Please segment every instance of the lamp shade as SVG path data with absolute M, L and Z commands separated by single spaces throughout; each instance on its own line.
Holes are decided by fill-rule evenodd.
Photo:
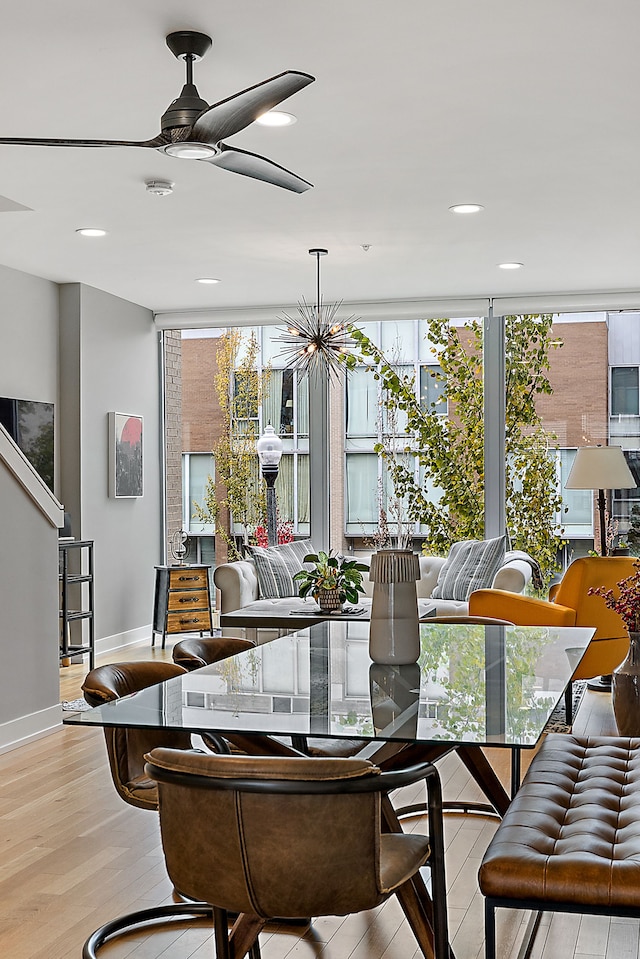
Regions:
M 256 444 L 256 450 L 262 467 L 270 467 L 274 468 L 278 466 L 282 455 L 283 447 L 282 441 L 270 424 L 265 429 L 264 433 L 258 440 Z
M 565 485 L 566 489 L 614 489 L 635 488 L 637 484 L 628 466 L 621 447 L 617 446 L 579 447 Z

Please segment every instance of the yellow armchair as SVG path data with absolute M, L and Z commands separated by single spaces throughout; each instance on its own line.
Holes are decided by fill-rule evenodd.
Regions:
M 571 679 L 589 679 L 596 676 L 610 674 L 625 658 L 629 643 L 628 632 L 620 616 L 606 606 L 603 598 L 588 594 L 589 588 L 601 586 L 614 591 L 617 583 L 635 572 L 633 557 L 588 557 L 575 560 L 567 569 L 560 583 L 552 590 L 549 601 L 493 589 L 482 589 L 471 594 L 469 601 L 469 615 L 498 617 L 519 625 L 591 626 L 596 628 L 596 633 Z

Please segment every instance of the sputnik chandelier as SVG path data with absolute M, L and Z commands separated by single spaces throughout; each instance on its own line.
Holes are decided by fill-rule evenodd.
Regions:
M 336 315 L 343 301 L 325 305 L 322 300 L 320 285 L 320 258 L 328 253 L 327 249 L 316 249 L 308 250 L 310 255 L 316 256 L 317 266 L 317 280 L 316 303 L 313 307 L 303 298 L 298 305 L 298 315 L 295 319 L 284 312 L 283 317 L 288 329 L 275 339 L 283 345 L 280 355 L 287 358 L 286 368 L 298 370 L 303 375 L 327 373 L 329 377 L 338 378 L 339 372 L 343 369 L 346 355 L 353 346 L 353 341 L 348 332 L 349 324 L 356 318 L 352 315 L 345 320 L 336 319 Z

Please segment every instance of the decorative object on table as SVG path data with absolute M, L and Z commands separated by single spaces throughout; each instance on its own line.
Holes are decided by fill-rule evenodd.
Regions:
M 174 530 L 171 539 L 170 549 L 172 557 L 179 566 L 183 565 L 185 556 L 187 551 L 188 534 L 184 529 Z
M 362 585 L 363 573 L 370 569 L 368 565 L 352 558 L 339 557 L 329 552 L 321 551 L 305 555 L 304 564 L 311 564 L 311 568 L 302 569 L 292 577 L 298 585 L 300 598 L 304 598 L 311 594 L 323 611 L 335 611 L 341 609 L 344 602 L 357 603 L 360 594 L 365 593 Z
M 341 305 L 341 301 L 331 304 L 323 304 L 320 287 L 320 257 L 328 254 L 328 250 L 315 248 L 308 251 L 310 255 L 316 256 L 317 266 L 317 279 L 316 302 L 312 307 L 304 298 L 298 305 L 298 318 L 293 318 L 285 313 L 282 318 L 287 324 L 287 330 L 275 339 L 283 344 L 281 355 L 287 357 L 286 367 L 296 369 L 303 374 L 324 372 L 336 378 L 340 370 L 345 370 L 345 357 L 354 343 L 346 329 L 355 318 L 351 316 L 344 320 L 337 320 L 336 315 Z
M 371 659 L 377 663 L 397 665 L 416 663 L 420 650 L 420 629 L 419 625 L 416 581 L 420 578 L 419 557 L 408 549 L 382 549 L 371 556 L 370 580 L 374 583 L 370 624 L 369 651 Z
M 176 58 L 185 61 L 185 83 L 179 96 L 172 100 L 160 121 L 161 132 L 150 139 L 139 140 L 32 138 L 0 137 L 1 143 L 43 146 L 86 148 L 105 147 L 132 147 L 149 149 L 186 160 L 200 161 L 301 194 L 311 188 L 312 184 L 265 157 L 221 142 L 249 127 L 257 118 L 315 81 L 315 77 L 299 71 L 287 70 L 210 105 L 201 98 L 193 81 L 193 64 L 202 58 L 211 47 L 213 39 L 205 34 L 189 30 L 180 30 L 166 35 L 166 45 Z
M 282 456 L 283 445 L 281 439 L 275 432 L 274 428 L 269 424 L 265 429 L 263 434 L 256 443 L 256 449 L 260 462 L 261 470 L 266 486 L 267 522 L 267 532 L 268 546 L 276 546 L 278 541 L 277 534 L 277 509 L 275 489 L 275 484 L 278 474 L 280 460 Z
M 143 417 L 138 415 L 113 412 L 109 414 L 109 493 L 112 498 L 134 498 L 143 496 Z
M 612 673 L 612 698 L 615 718 L 619 733 L 625 736 L 640 736 L 640 559 L 632 563 L 636 572 L 617 583 L 618 595 L 611 589 L 600 587 L 590 589 L 589 593 L 603 598 L 607 607 L 615 611 L 622 619 L 629 633 L 629 648 L 626 658 Z
M 620 446 L 598 446 L 592 447 L 579 447 L 565 485 L 565 489 L 597 490 L 600 531 L 600 551 L 602 556 L 607 556 L 606 490 L 617 489 L 635 489 L 637 485 Z

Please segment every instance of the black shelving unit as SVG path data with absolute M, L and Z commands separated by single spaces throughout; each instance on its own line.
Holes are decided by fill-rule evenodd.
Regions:
M 72 657 L 88 654 L 90 669 L 94 669 L 95 659 L 94 601 L 94 578 L 93 541 L 75 540 L 59 543 L 60 617 L 60 662 L 67 665 Z M 76 621 L 88 621 L 88 636 L 86 642 L 73 644 L 70 624 Z M 79 610 L 70 606 L 72 601 L 80 605 Z M 84 629 L 82 635 L 84 641 Z

